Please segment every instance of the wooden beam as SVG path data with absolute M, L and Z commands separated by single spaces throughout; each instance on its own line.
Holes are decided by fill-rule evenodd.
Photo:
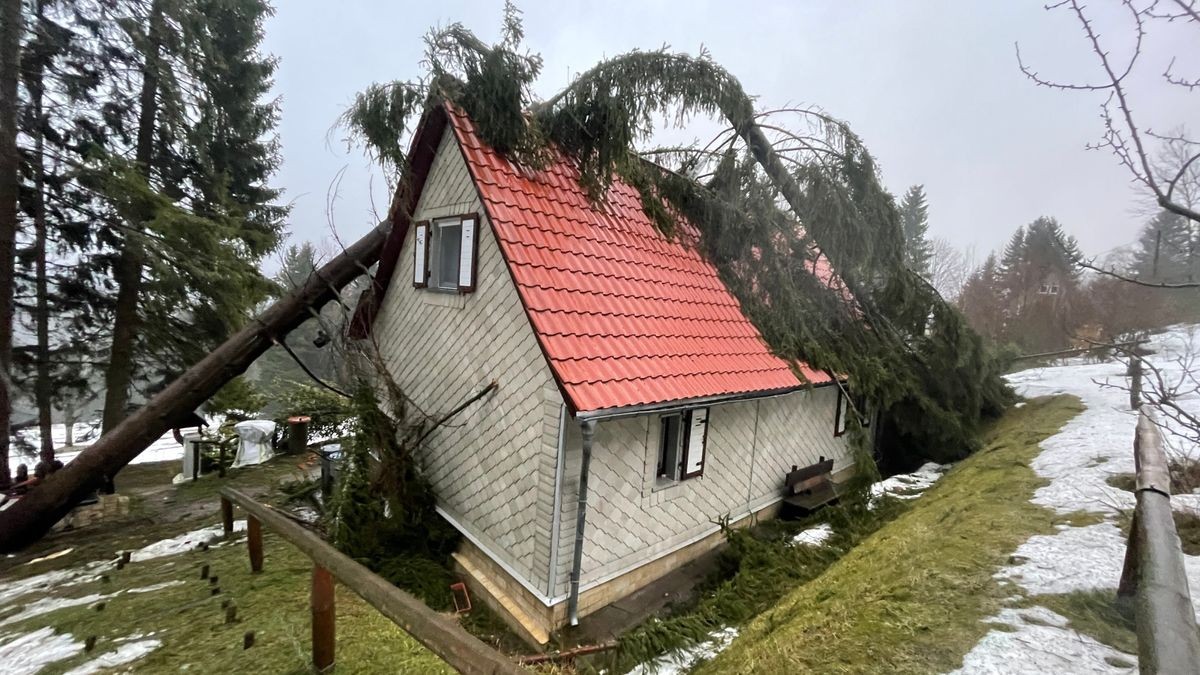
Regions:
M 236 488 L 224 487 L 219 494 L 236 504 L 309 557 L 314 563 L 326 569 L 341 583 L 353 591 L 455 669 L 468 674 L 503 674 L 514 675 L 527 672 L 505 656 L 469 633 L 450 616 L 434 611 L 418 599 L 400 589 L 341 552 L 282 512 L 256 501 Z

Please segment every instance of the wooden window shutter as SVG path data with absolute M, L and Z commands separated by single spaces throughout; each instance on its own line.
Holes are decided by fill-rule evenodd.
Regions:
M 461 223 L 461 240 L 458 276 L 458 290 L 461 294 L 475 291 L 477 266 L 477 252 L 478 216 L 472 215 L 463 216 Z
M 703 474 L 705 462 L 709 408 L 699 408 L 690 411 L 685 415 L 683 421 L 686 426 L 684 430 L 684 456 L 681 474 L 681 478 L 685 479 L 697 477 Z
M 847 397 L 841 386 L 838 386 L 837 395 L 835 406 L 834 437 L 841 437 L 846 431 L 847 427 L 849 410 Z
M 430 227 L 429 221 L 421 221 L 416 224 L 414 230 L 414 251 L 413 284 L 414 288 L 426 288 L 428 284 L 429 273 Z

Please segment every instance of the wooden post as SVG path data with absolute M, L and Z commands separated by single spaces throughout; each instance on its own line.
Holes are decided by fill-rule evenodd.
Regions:
M 329 570 L 315 563 L 312 574 L 311 597 L 312 629 L 312 660 L 314 668 L 319 672 L 323 672 L 334 664 L 335 656 L 335 597 L 334 580 Z
M 230 500 L 222 496 L 220 501 L 223 531 L 227 535 L 233 533 L 233 505 Z
M 223 442 L 218 442 L 218 477 L 223 478 L 226 476 L 226 468 L 225 464 L 226 452 L 226 444 Z
M 260 503 L 232 487 L 223 487 L 220 492 L 268 527 L 283 540 L 293 545 L 360 597 L 398 625 L 424 646 L 447 662 L 450 666 L 467 675 L 516 675 L 527 672 L 506 656 L 466 631 L 454 617 L 433 610 L 423 603 L 336 549 L 317 535 L 274 508 Z
M 249 555 L 252 573 L 256 573 L 261 572 L 263 563 L 262 532 L 260 521 L 252 515 L 247 516 L 247 539 Z
M 301 415 L 288 418 L 289 431 L 288 438 L 288 450 L 289 454 L 298 455 L 303 454 L 307 448 L 308 438 L 308 432 L 307 428 L 311 417 Z
M 1131 380 L 1129 393 L 1130 399 L 1130 405 L 1132 410 L 1140 410 L 1141 404 L 1143 366 L 1142 362 L 1135 351 L 1132 356 L 1133 360 L 1130 363 L 1129 372 Z

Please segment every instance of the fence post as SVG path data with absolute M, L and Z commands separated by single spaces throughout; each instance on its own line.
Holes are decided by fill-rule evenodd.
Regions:
M 222 495 L 220 502 L 223 530 L 224 534 L 227 535 L 233 532 L 233 503 Z
M 323 672 L 334 664 L 335 656 L 335 620 L 336 614 L 334 580 L 329 570 L 315 563 L 312 574 L 311 597 L 312 629 L 312 657 L 313 665 L 318 672 Z
M 308 438 L 308 424 L 310 420 L 309 416 L 300 415 L 298 416 L 289 417 L 287 421 L 289 426 L 288 439 L 288 453 L 295 455 L 303 454 L 307 448 Z
M 260 521 L 252 515 L 248 515 L 247 520 L 247 539 L 249 555 L 252 573 L 256 573 L 261 572 L 263 563 L 262 532 Z
M 1200 667 L 1200 642 L 1181 549 L 1170 505 L 1170 476 L 1161 434 L 1149 408 L 1140 409 L 1134 446 L 1136 473 L 1136 506 L 1119 595 L 1133 593 L 1135 627 L 1138 639 L 1139 665 L 1142 673 L 1193 673 Z
M 1132 410 L 1139 410 L 1141 406 L 1142 380 L 1143 372 L 1143 365 L 1136 351 L 1131 352 L 1132 358 L 1129 369 L 1130 380 L 1131 380 L 1129 393 L 1130 399 L 1130 406 Z

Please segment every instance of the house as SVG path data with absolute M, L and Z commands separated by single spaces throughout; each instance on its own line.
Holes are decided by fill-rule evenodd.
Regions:
M 410 219 L 397 215 L 363 319 L 391 375 L 412 399 L 428 411 L 450 410 L 494 380 L 499 388 L 430 436 L 420 461 L 439 498 L 439 512 L 465 536 L 456 560 L 474 589 L 532 642 L 546 643 L 551 632 L 644 586 L 723 541 L 716 520 L 747 523 L 777 512 L 789 470 L 831 460 L 834 478 L 846 477 L 854 464 L 844 430 L 849 406 L 831 375 L 774 356 L 710 263 L 697 251 L 695 230 L 685 224 L 675 239 L 663 235 L 646 217 L 635 189 L 616 181 L 602 206 L 589 202 L 573 164 L 563 159 L 538 172 L 515 166 L 483 143 L 471 121 L 457 108 L 436 105 L 427 112 L 415 134 L 410 162 Z

